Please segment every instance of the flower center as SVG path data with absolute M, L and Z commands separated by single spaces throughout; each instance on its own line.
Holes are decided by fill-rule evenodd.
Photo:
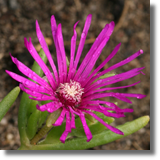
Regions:
M 81 97 L 84 92 L 83 93 L 84 88 L 81 88 L 81 84 L 78 82 L 71 80 L 70 79 L 70 83 L 64 83 L 63 85 L 61 82 L 57 90 L 56 91 L 58 97 L 60 101 L 64 104 L 68 106 L 74 106 L 78 105 L 81 101 Z

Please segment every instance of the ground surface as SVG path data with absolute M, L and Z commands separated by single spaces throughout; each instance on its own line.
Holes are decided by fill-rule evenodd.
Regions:
M 66 50 L 68 56 L 70 48 L 68 44 L 72 35 L 72 27 L 76 21 L 80 20 L 77 29 L 78 38 L 79 38 L 87 15 L 91 13 L 93 16 L 91 26 L 87 38 L 90 44 L 86 44 L 84 48 L 81 61 L 91 46 L 93 39 L 96 38 L 99 33 L 105 25 L 107 23 L 114 20 L 116 24 L 115 30 L 112 35 L 106 47 L 104 48 L 100 57 L 96 64 L 97 67 L 109 54 L 118 43 L 122 43 L 121 47 L 118 53 L 104 68 L 106 68 L 128 57 L 140 49 L 143 49 L 144 54 L 139 57 L 128 64 L 115 70 L 116 73 L 120 73 L 132 69 L 132 68 L 146 66 L 143 71 L 145 75 L 139 75 L 129 80 L 116 84 L 119 85 L 126 85 L 131 84 L 140 80 L 141 83 L 133 87 L 125 89 L 122 89 L 118 92 L 139 93 L 145 94 L 148 96 L 141 100 L 133 98 L 131 99 L 134 104 L 128 104 L 118 101 L 120 107 L 124 108 L 129 107 L 133 108 L 135 112 L 126 114 L 126 118 L 121 118 L 116 120 L 113 125 L 118 125 L 135 119 L 141 116 L 148 115 L 150 114 L 150 90 L 149 86 L 150 82 L 150 25 L 149 27 L 150 19 L 150 4 L 149 0 L 129 0 L 124 4 L 124 0 L 89 0 L 91 1 L 83 0 L 65 0 L 67 1 L 59 0 L 26 0 L 28 1 L 20 0 L 0 0 L 0 100 L 11 90 L 19 84 L 16 81 L 9 77 L 5 72 L 6 69 L 18 73 L 20 73 L 12 62 L 9 56 L 9 53 L 18 58 L 22 62 L 28 66 L 31 67 L 33 60 L 24 45 L 23 40 L 24 37 L 32 37 L 32 41 L 38 51 L 39 49 L 39 44 L 35 30 L 35 20 L 37 19 L 40 25 L 42 31 L 46 39 L 55 62 L 56 62 L 54 45 L 52 41 L 52 37 L 50 27 L 50 18 L 52 14 L 54 14 L 58 23 L 62 23 L 62 27 Z M 14 150 L 20 146 L 19 135 L 17 127 L 17 121 L 18 107 L 20 96 L 0 123 L 0 149 L 9 150 L 13 149 Z M 146 127 L 131 135 L 106 145 L 98 146 L 91 149 L 96 150 L 150 150 L 150 127 L 149 123 Z

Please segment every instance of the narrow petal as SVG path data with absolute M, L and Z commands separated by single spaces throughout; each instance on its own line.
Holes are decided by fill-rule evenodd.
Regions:
M 108 41 L 109 39 L 109 37 L 106 37 L 99 46 L 96 50 L 92 57 L 89 57 L 93 60 L 89 61 L 89 63 L 87 65 L 85 69 L 79 78 L 77 76 L 78 80 L 79 81 L 86 79 L 93 68 L 96 62 L 102 51 L 102 50 Z M 75 78 L 74 80 L 76 80 Z
M 66 114 L 66 109 L 64 107 L 63 109 L 60 116 L 59 117 L 53 125 L 54 126 L 60 126 L 62 123 Z
M 141 82 L 139 81 L 130 85 L 117 87 L 110 87 L 98 89 L 90 92 L 87 92 L 85 95 L 85 97 L 91 94 L 95 93 L 99 92 L 98 93 L 109 90 L 119 89 L 131 87 Z
M 48 83 L 38 75 L 29 68 L 19 61 L 18 62 L 17 58 L 15 58 L 10 54 L 12 60 L 16 65 L 19 70 L 25 75 L 31 79 L 35 81 L 41 85 L 43 86 L 50 91 L 52 91 L 52 89 Z
M 124 112 L 119 112 L 115 113 L 108 112 L 108 110 L 111 111 L 115 111 L 116 112 L 116 110 L 114 109 L 104 107 L 100 105 L 98 106 L 90 106 L 86 105 L 88 106 L 79 107 L 79 108 L 92 110 L 93 111 L 99 112 L 104 114 L 105 116 L 110 117 L 118 118 L 125 117 L 124 113 L 123 115 Z
M 42 97 L 44 94 L 38 92 L 34 90 L 29 89 L 31 88 L 27 89 L 25 88 L 23 84 L 20 83 L 19 86 L 21 90 L 32 96 L 37 97 L 38 96 Z M 52 97 L 53 96 L 49 95 L 50 99 L 52 99 Z
M 52 96 L 53 97 L 50 96 L 44 95 L 40 97 L 35 97 L 29 96 L 30 99 L 39 101 L 43 101 L 52 100 L 52 101 L 57 100 L 56 98 Z
M 44 73 L 47 77 L 49 82 L 53 89 L 54 89 L 56 88 L 55 81 L 53 77 L 53 76 L 50 71 L 46 65 L 43 61 L 38 54 L 31 41 L 31 37 L 29 43 L 26 38 L 24 38 L 24 42 L 26 47 L 32 56 L 39 65 L 43 71 Z
M 112 92 L 108 93 L 99 93 L 91 95 L 83 99 L 84 102 L 90 100 L 101 98 L 106 97 L 111 97 L 109 96 L 114 97 L 128 103 L 132 103 L 129 99 L 123 96 L 119 93 L 115 93 Z
M 42 47 L 42 48 L 44 51 L 48 59 L 53 71 L 55 77 L 58 84 L 58 75 L 57 70 L 51 55 L 45 40 L 43 35 L 41 31 L 37 20 L 36 23 L 36 30 L 37 36 Z
M 107 24 L 98 36 L 92 46 L 82 62 L 80 66 L 77 71 L 75 78 L 77 78 L 79 75 L 80 77 L 80 75 L 83 71 L 87 64 L 90 60 L 90 58 L 93 54 L 102 41 L 104 37 L 104 36 L 107 31 L 109 27 L 109 25 Z
M 73 28 L 73 35 L 71 39 L 71 46 L 70 51 L 71 49 L 70 58 L 70 63 L 68 75 L 67 81 L 69 82 L 69 80 L 73 77 L 71 77 L 74 73 L 75 72 L 71 70 L 73 70 L 74 56 L 75 56 L 76 44 L 77 35 L 76 31 L 76 27 L 79 21 L 77 22 L 76 22 Z
M 71 132 L 71 126 L 70 115 L 69 111 L 66 110 L 66 126 L 65 130 L 62 135 L 61 134 L 60 141 L 63 143 L 65 143 L 65 141 L 69 132 Z
M 62 63 L 61 61 L 63 70 L 63 76 L 62 74 L 63 78 L 63 82 L 66 82 L 67 73 L 67 69 L 66 56 L 65 52 L 63 39 L 62 32 L 61 24 L 59 24 L 57 30 L 57 38 L 58 42 L 57 40 L 59 48 L 59 49 L 61 53 L 62 59 Z
M 74 68 L 77 69 L 77 66 L 82 52 L 85 42 L 86 37 L 90 26 L 91 22 L 92 15 L 90 13 L 87 17 L 84 27 L 83 32 L 82 31 L 80 42 L 78 48 L 76 57 L 74 63 Z
M 84 109 L 86 104 L 91 105 L 99 105 L 103 104 L 104 106 L 104 104 L 110 107 L 111 108 L 106 107 L 104 108 L 108 108 L 106 109 L 118 112 L 133 112 L 133 109 L 128 108 L 124 109 L 119 108 L 117 105 L 112 102 L 105 101 L 95 100 L 91 100 L 93 101 L 84 102 L 80 105 L 85 106 L 83 107 Z
M 65 143 L 65 141 L 69 132 L 65 130 L 62 135 L 61 134 L 60 141 L 63 143 Z
M 21 76 L 17 74 L 10 71 L 6 70 L 6 73 L 11 76 L 11 77 L 17 81 L 22 83 L 23 84 L 27 85 L 28 86 L 36 86 L 37 84 L 29 80 L 28 79 Z
M 121 81 L 131 78 L 143 72 L 139 71 L 141 70 L 145 67 L 140 67 L 142 68 L 136 68 L 126 72 L 118 74 L 113 76 L 98 80 L 98 81 L 84 88 L 86 89 L 84 90 L 86 94 L 89 90 L 93 90 L 97 88 L 103 87 L 107 85 L 113 84 L 118 82 Z
M 82 114 L 81 112 L 80 117 L 84 130 L 85 133 L 87 138 L 87 142 L 88 142 L 92 139 L 92 135 L 90 130 L 86 122 L 85 117 L 83 113 Z
M 21 90 L 30 95 L 29 98 L 35 100 L 41 101 L 48 100 L 58 100 L 52 95 L 47 95 L 39 93 L 34 90 L 27 89 L 23 86 L 25 85 L 20 84 L 19 86 Z M 32 96 L 34 97 L 31 97 Z
M 95 69 L 89 76 L 86 80 L 81 82 L 82 83 L 82 87 L 86 86 L 84 85 L 87 84 L 90 79 L 96 74 L 101 70 L 99 69 L 102 69 L 106 64 L 107 63 L 113 58 L 118 51 L 120 47 L 121 43 L 119 43 L 114 49 L 110 55 Z
M 124 135 L 124 133 L 118 129 L 111 126 L 106 123 L 100 118 L 95 114 L 89 111 L 84 110 L 86 111 L 82 110 L 85 112 L 91 115 L 92 116 L 105 126 L 110 130 L 115 133 L 117 134 Z
M 99 51 L 96 51 L 99 46 L 103 42 L 106 37 L 107 39 L 106 44 L 109 39 L 112 32 L 113 32 L 114 26 L 115 25 L 114 22 L 111 22 L 109 25 L 107 24 L 96 39 L 96 40 L 89 51 L 85 57 L 78 70 L 76 74 L 75 79 L 80 76 L 85 68 L 86 66 L 87 68 L 88 63 L 91 62 L 90 60 L 94 53 L 96 53 Z M 83 77 L 82 79 L 84 79 Z
M 66 129 L 65 129 L 67 132 L 71 132 L 71 123 L 70 116 L 70 112 L 66 110 Z
M 27 88 L 32 91 L 34 91 L 45 94 L 54 95 L 54 92 L 53 91 L 49 91 L 44 88 L 44 87 L 37 84 L 34 86 L 29 86 L 25 84 L 20 84 L 22 85 L 26 88 Z
M 139 81 L 130 85 L 117 87 L 114 87 L 102 88 L 98 90 L 96 90 L 96 92 L 100 92 L 110 90 L 119 89 L 126 88 L 134 86 L 139 83 L 141 82 Z
M 60 53 L 59 44 L 58 46 L 57 31 L 57 26 L 56 21 L 54 15 L 52 15 L 51 18 L 51 26 L 52 34 L 56 50 L 57 58 L 58 66 L 59 78 L 59 82 L 62 83 L 63 79 L 62 75 L 63 71 L 62 64 L 62 58 Z
M 51 28 L 54 42 L 56 45 L 55 41 L 56 43 L 57 36 L 56 38 L 57 26 L 56 21 L 54 15 L 52 15 L 51 18 Z
M 75 123 L 75 115 L 72 108 L 69 106 L 69 108 L 71 115 L 71 128 L 75 129 L 76 128 Z
M 126 59 L 114 65 L 99 73 L 94 77 L 87 83 L 84 85 L 87 85 L 89 83 L 90 84 L 100 77 L 101 76 L 113 70 L 114 69 L 118 68 L 119 67 L 128 63 L 143 53 L 143 50 L 140 50 L 134 54 Z
M 134 97 L 138 99 L 141 99 L 147 96 L 142 94 L 128 93 L 118 93 L 122 96 L 130 97 Z
M 62 105 L 58 102 L 49 102 L 49 103 L 39 106 L 37 103 L 36 107 L 37 109 L 43 112 L 43 111 L 47 111 L 51 113 L 55 111 L 61 107 Z

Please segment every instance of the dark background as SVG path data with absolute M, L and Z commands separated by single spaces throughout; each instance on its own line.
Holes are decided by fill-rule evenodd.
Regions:
M 121 42 L 122 44 L 120 49 L 117 54 L 104 68 L 104 69 L 126 58 L 141 49 L 143 49 L 144 54 L 131 62 L 115 70 L 114 73 L 121 73 L 136 67 L 146 67 L 143 71 L 145 75 L 139 75 L 133 78 L 114 85 L 114 86 L 127 85 L 131 84 L 140 80 L 141 83 L 133 87 L 119 90 L 119 92 L 140 93 L 148 96 L 141 100 L 133 98 L 131 98 L 132 104 L 128 104 L 118 101 L 118 105 L 122 108 L 130 107 L 134 109 L 134 113 L 127 113 L 126 117 L 118 119 L 112 125 L 118 125 L 135 119 L 141 116 L 148 115 L 150 114 L 150 39 L 150 0 L 90 0 L 12 0 L 0 0 L 0 101 L 11 90 L 16 86 L 18 86 L 18 83 L 6 74 L 5 69 L 21 74 L 10 60 L 9 53 L 18 58 L 22 62 L 29 67 L 31 67 L 33 63 L 33 59 L 25 47 L 23 39 L 31 37 L 33 43 L 37 50 L 41 49 L 36 35 L 35 26 L 35 20 L 38 20 L 39 24 L 49 46 L 49 48 L 53 56 L 55 63 L 56 61 L 55 52 L 55 48 L 52 40 L 52 36 L 50 26 L 50 19 L 51 15 L 55 15 L 57 22 L 62 24 L 62 30 L 65 43 L 66 54 L 69 56 L 70 50 L 69 42 L 73 34 L 73 26 L 75 22 L 80 21 L 77 27 L 78 40 L 79 40 L 82 29 L 88 14 L 92 14 L 92 20 L 88 35 L 87 36 L 87 42 L 83 50 L 81 62 L 91 46 L 93 42 L 105 25 L 111 21 L 115 21 L 116 24 L 115 29 L 107 45 L 103 50 L 101 55 L 96 64 L 95 68 L 108 56 L 116 45 Z M 6 150 L 17 149 L 20 145 L 19 135 L 17 126 L 18 108 L 21 94 L 9 111 L 5 116 L 0 123 L 0 150 Z M 135 133 L 131 135 L 106 145 L 98 146 L 90 149 L 99 150 L 150 150 L 150 124 Z M 112 101 L 116 99 L 108 99 Z

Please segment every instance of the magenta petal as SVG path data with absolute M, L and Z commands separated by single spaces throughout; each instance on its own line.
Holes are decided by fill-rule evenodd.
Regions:
M 65 141 L 69 132 L 65 130 L 62 135 L 61 134 L 60 141 L 63 143 L 65 143 Z
M 108 30 L 109 26 L 108 24 L 107 24 L 96 39 L 89 51 L 85 57 L 77 71 L 76 76 L 75 78 L 79 76 L 82 72 L 86 66 L 90 59 L 90 58 L 94 52 L 101 42 L 102 41 L 106 31 Z
M 36 23 L 36 28 L 37 36 L 42 47 L 42 48 L 44 51 L 48 59 L 53 71 L 55 77 L 58 84 L 58 75 L 56 67 L 52 58 L 49 50 L 43 35 L 41 31 L 37 20 Z
M 104 88 L 96 90 L 94 91 L 96 92 L 100 92 L 110 90 L 118 89 L 127 88 L 135 85 L 141 82 L 139 81 L 130 85 L 117 87 L 112 87 Z
M 10 71 L 6 70 L 6 73 L 11 76 L 11 77 L 17 81 L 29 86 L 34 86 L 37 84 L 33 82 L 17 74 Z
M 46 87 L 46 89 L 50 90 L 51 92 L 52 90 L 49 84 L 43 79 L 30 69 L 22 63 L 21 62 L 16 59 L 18 58 L 15 58 L 10 54 L 11 57 L 13 62 L 15 63 L 17 67 L 23 74 L 27 76 L 31 79 L 42 85 Z
M 67 81 L 69 82 L 69 81 L 72 77 L 72 76 L 75 72 L 71 70 L 73 70 L 74 56 L 75 56 L 76 44 L 77 35 L 76 31 L 76 27 L 79 21 L 76 23 L 75 24 L 73 28 L 73 32 L 74 34 L 71 39 L 71 44 L 70 53 L 71 51 L 70 56 L 70 63 L 68 75 Z
M 87 65 L 85 69 L 81 75 L 78 79 L 78 81 L 81 81 L 87 78 L 89 74 L 93 68 L 96 62 L 102 51 L 102 50 L 108 41 L 109 39 L 109 37 L 106 37 L 95 51 L 95 53 L 91 56 L 93 57 L 89 57 L 93 60 L 91 61 L 87 64 Z M 76 78 L 73 79 L 76 80 Z
M 66 129 L 65 129 L 67 132 L 71 132 L 71 126 L 70 115 L 69 111 L 66 110 Z
M 61 134 L 60 141 L 63 143 L 65 143 L 65 141 L 69 132 L 71 132 L 71 126 L 70 115 L 69 111 L 66 110 L 66 128 L 62 135 Z
M 118 51 L 120 47 L 121 43 L 119 43 L 114 49 L 110 55 L 95 69 L 89 76 L 86 81 L 83 82 L 82 85 L 84 87 L 96 73 L 98 73 L 100 69 L 102 69 L 105 65 L 107 63 L 111 60 Z
M 24 42 L 26 47 L 32 56 L 39 65 L 43 71 L 44 73 L 47 77 L 49 82 L 53 89 L 55 89 L 55 81 L 50 71 L 46 65 L 43 61 L 38 54 L 31 41 L 31 37 L 29 43 L 26 38 L 24 38 Z
M 92 116 L 105 126 L 110 130 L 115 133 L 117 134 L 124 135 L 124 133 L 118 129 L 111 126 L 106 123 L 100 118 L 95 114 L 89 111 L 84 110 L 86 111 L 82 110 L 85 112 L 91 115 Z
M 91 83 L 90 84 L 101 76 L 113 70 L 114 69 L 118 68 L 119 67 L 128 63 L 143 53 L 143 52 L 144 51 L 140 50 L 134 54 L 126 59 L 114 65 L 99 73 L 94 77 L 92 77 L 92 79 L 87 83 Z
M 71 128 L 75 129 L 76 128 L 75 123 L 75 115 L 73 110 L 69 105 L 69 109 L 71 114 Z
M 87 17 L 84 27 L 83 32 L 82 31 L 80 42 L 78 48 L 76 57 L 74 63 L 74 68 L 76 69 L 81 55 L 85 42 L 86 37 L 90 26 L 91 22 L 92 15 L 90 13 Z
M 59 117 L 53 125 L 53 126 L 57 126 L 61 125 L 63 121 L 66 114 L 66 109 L 64 107 L 63 109 L 60 116 Z
M 115 117 L 116 118 L 125 117 L 125 115 L 123 113 L 125 112 L 121 111 L 123 112 L 119 111 L 117 112 L 117 110 L 109 108 L 104 107 L 100 105 L 98 106 L 91 106 L 79 107 L 83 109 L 88 109 L 94 111 L 102 113 L 106 116 L 109 117 Z M 107 110 L 114 111 L 117 113 L 115 113 L 107 112 L 109 111 Z
M 65 52 L 63 39 L 62 32 L 61 24 L 59 24 L 57 30 L 57 40 L 59 48 L 60 53 L 61 51 L 62 63 L 61 61 L 62 65 L 63 71 L 62 75 L 59 76 L 63 76 L 63 82 L 66 82 L 67 73 L 67 69 L 66 56 Z
M 90 130 L 86 122 L 85 117 L 83 113 L 81 113 L 80 116 L 81 121 L 85 132 L 87 138 L 87 142 L 88 142 L 92 139 L 92 135 Z
M 55 45 L 56 43 L 56 38 L 57 40 L 56 36 L 57 26 L 56 21 L 54 15 L 52 15 L 51 18 L 51 28 L 54 41 Z
M 47 111 L 51 113 L 55 111 L 61 107 L 61 104 L 57 102 L 49 102 L 49 103 L 39 106 L 37 103 L 36 108 L 41 111 Z
M 131 78 L 141 73 L 141 71 L 139 70 L 143 69 L 143 67 L 141 68 L 137 68 L 123 73 L 119 74 L 103 79 L 101 79 L 94 83 L 90 85 L 85 87 L 85 93 L 89 94 L 86 92 L 91 91 L 92 93 L 92 91 L 101 87 L 103 87 L 107 85 L 113 84 L 118 82 L 121 81 Z
M 135 97 L 136 98 L 141 99 L 147 96 L 142 94 L 126 93 L 120 93 L 121 96 L 131 97 Z
M 128 103 L 132 103 L 130 100 L 123 96 L 119 93 L 115 93 L 112 92 L 108 93 L 99 93 L 88 96 L 82 100 L 84 101 L 82 102 L 90 100 L 95 99 L 106 97 L 110 97 L 111 96 L 119 99 L 123 101 Z

